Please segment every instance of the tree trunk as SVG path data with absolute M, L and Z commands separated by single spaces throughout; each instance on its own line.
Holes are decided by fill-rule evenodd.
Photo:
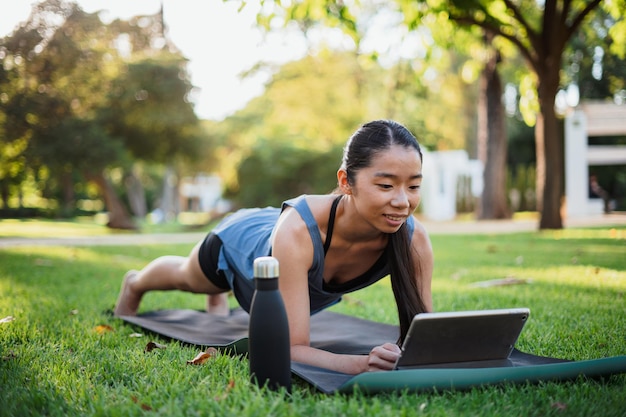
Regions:
M 147 214 L 147 206 L 144 189 L 140 180 L 133 169 L 125 180 L 125 184 L 131 209 L 135 217 L 144 218 Z
M 170 166 L 166 167 L 163 182 L 163 190 L 160 207 L 164 216 L 164 221 L 170 221 L 175 220 L 179 212 L 178 187 L 178 178 L 174 169 Z
M 86 176 L 97 185 L 101 191 L 109 214 L 109 219 L 107 226 L 114 229 L 129 229 L 133 230 L 137 228 L 132 219 L 128 211 L 119 198 L 114 189 L 103 173 Z
M 486 64 L 481 76 L 478 109 L 478 157 L 483 162 L 484 168 L 483 176 L 484 186 L 480 202 L 477 208 L 478 219 L 499 219 L 510 218 L 511 214 L 508 205 L 506 195 L 506 167 L 507 141 L 505 129 L 504 109 L 502 102 L 503 89 L 497 67 L 500 60 L 498 51 L 492 51 L 492 55 Z M 489 46 L 494 35 L 490 34 L 485 34 L 485 41 Z
M 61 216 L 64 218 L 68 218 L 72 216 L 76 207 L 76 203 L 74 187 L 74 183 L 71 171 L 63 171 L 61 174 L 60 180 L 62 191 L 62 201 Z
M 7 209 L 9 208 L 9 194 L 10 196 L 8 184 L 6 181 L 0 181 L 0 194 L 2 202 L 2 208 Z
M 543 74 L 538 74 L 539 83 L 538 88 L 538 96 L 540 107 L 540 113 L 537 117 L 537 123 L 535 128 L 536 144 L 537 173 L 536 180 L 537 208 L 540 213 L 539 229 L 562 229 L 561 205 L 563 200 L 564 168 L 564 160 L 562 140 L 554 107 L 555 99 L 559 84 L 559 67 L 558 62 L 554 65 L 546 65 L 545 69 Z

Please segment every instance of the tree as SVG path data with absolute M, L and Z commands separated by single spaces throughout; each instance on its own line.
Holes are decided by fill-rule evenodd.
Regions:
M 33 115 L 34 103 L 32 99 L 32 89 L 29 82 L 30 78 L 25 76 L 24 68 L 28 63 L 29 52 L 42 42 L 42 28 L 34 24 L 29 25 L 23 24 L 15 30 L 13 34 L 0 39 L 0 189 L 4 207 L 8 208 L 10 194 L 18 189 L 29 173 L 26 158 L 26 152 L 31 135 L 26 115 Z
M 29 19 L 16 30 L 12 36 L 4 40 L 6 51 L 5 58 L 16 64 L 15 89 L 6 100 L 5 112 L 7 124 L 18 128 L 13 133 L 13 139 L 27 137 L 27 145 L 23 152 L 26 165 L 36 176 L 41 172 L 49 172 L 48 181 L 54 179 L 63 187 L 65 199 L 62 210 L 65 215 L 71 214 L 73 203 L 73 172 L 80 172 L 100 186 L 110 213 L 110 227 L 129 228 L 134 227 L 123 205 L 109 186 L 103 174 L 103 169 L 120 158 L 121 149 L 104 131 L 93 127 L 94 109 L 103 103 L 108 80 L 100 75 L 111 68 L 105 56 L 110 52 L 107 42 L 110 38 L 97 15 L 84 13 L 77 5 L 59 0 L 48 0 L 33 6 Z M 93 171 L 99 166 L 100 172 Z
M 121 139 L 134 160 L 168 165 L 164 187 L 169 187 L 169 174 L 176 178 L 175 168 L 177 160 L 197 160 L 200 156 L 202 134 L 199 121 L 187 99 L 192 87 L 185 70 L 186 60 L 174 54 L 164 52 L 156 56 L 128 63 L 123 74 L 113 81 L 107 99 L 107 106 L 100 109 L 99 118 L 110 134 Z M 140 215 L 145 204 L 142 200 L 143 194 L 140 183 L 131 171 L 127 178 L 129 197 L 136 214 Z M 174 201 L 177 197 L 164 191 L 161 200 L 162 209 L 169 214 L 178 213 Z
M 225 138 L 219 152 L 223 174 L 226 169 L 225 164 L 232 164 L 224 178 L 230 195 L 244 206 L 274 204 L 283 197 L 300 193 L 329 192 L 337 180 L 328 174 L 338 168 L 343 144 L 356 127 L 365 120 L 384 117 L 397 118 L 411 127 L 424 147 L 457 149 L 463 146 L 464 136 L 458 134 L 464 118 L 458 116 L 463 90 L 460 80 L 445 71 L 439 72 L 442 76 L 431 80 L 430 87 L 438 87 L 445 95 L 427 89 L 409 61 L 400 61 L 389 68 L 384 68 L 376 61 L 357 56 L 352 52 L 323 49 L 298 61 L 290 62 L 277 69 L 262 95 L 252 100 L 246 107 L 212 129 Z M 362 81 L 357 89 L 355 82 L 344 82 L 352 76 L 357 59 L 361 61 Z
M 623 103 L 626 99 L 624 95 L 626 90 L 626 58 L 615 45 L 620 41 L 610 34 L 610 29 L 615 24 L 609 13 L 605 9 L 600 9 L 592 16 L 588 24 L 583 26 L 572 38 L 567 47 L 565 54 L 565 66 L 563 76 L 564 85 L 578 86 L 581 100 L 587 99 L 596 100 L 613 100 Z
M 498 219 L 509 218 L 511 214 L 508 205 L 506 182 L 507 133 L 505 127 L 505 114 L 502 101 L 503 89 L 500 72 L 504 60 L 512 58 L 513 53 L 511 48 L 493 42 L 493 35 L 476 28 L 468 28 L 461 30 L 444 16 L 430 16 L 420 21 L 418 26 L 413 22 L 408 26 L 414 31 L 427 29 L 434 42 L 429 49 L 434 50 L 441 48 L 456 53 L 460 62 L 456 67 L 442 68 L 438 71 L 457 72 L 466 84 L 474 84 L 477 78 L 477 98 L 468 106 L 475 110 L 476 130 L 467 133 L 466 149 L 483 163 L 483 188 L 480 199 L 475 209 L 478 219 Z M 431 59 L 428 63 L 429 68 L 437 68 L 437 59 Z M 453 108 L 449 104 L 443 107 L 449 110 Z M 476 137 L 476 143 L 471 139 Z
M 298 193 L 329 192 L 337 181 L 327 173 L 337 170 L 341 156 L 341 147 L 356 126 L 363 120 L 368 94 L 356 92 L 358 88 L 354 82 L 346 82 L 354 73 L 357 63 L 353 53 L 324 50 L 315 56 L 309 55 L 298 61 L 287 63 L 278 68 L 266 87 L 263 95 L 254 99 L 242 110 L 225 120 L 221 125 L 230 131 L 223 134 L 227 138 L 228 156 L 223 156 L 221 164 L 234 164 L 227 169 L 233 172 L 224 176 L 229 191 L 236 195 L 238 202 L 246 206 L 252 205 L 275 204 L 286 196 Z M 357 95 L 364 100 L 354 100 Z
M 467 110 L 471 105 L 474 94 L 468 94 L 468 84 L 463 75 L 466 61 L 471 51 L 476 49 L 476 35 L 462 36 L 454 32 L 454 26 L 439 19 L 430 24 L 409 26 L 414 46 L 422 44 L 418 57 L 411 59 L 395 59 L 395 63 L 376 87 L 378 92 L 373 98 L 384 102 L 382 114 L 389 118 L 397 118 L 410 126 L 422 144 L 431 149 L 442 150 L 463 148 L 468 144 L 464 138 L 474 136 L 473 125 L 470 121 L 475 113 Z M 390 30 L 402 23 L 402 15 L 395 10 L 393 2 L 366 1 L 348 5 L 331 1 L 303 1 L 287 3 L 276 1 L 263 18 L 295 22 L 308 31 L 320 26 L 339 27 L 353 40 L 356 54 L 379 62 L 378 52 L 366 52 L 359 49 L 366 43 L 370 29 L 379 15 L 383 15 Z M 506 138 L 504 128 L 504 112 L 501 107 L 499 93 L 495 91 L 489 100 L 479 101 L 485 106 L 490 105 L 490 111 L 481 111 L 479 120 L 484 126 L 480 130 L 483 143 L 480 155 L 486 167 L 483 209 L 480 214 L 480 218 L 503 218 L 509 216 L 505 184 Z M 494 89 L 502 89 L 496 81 L 497 69 L 495 65 L 489 65 L 487 74 L 493 82 L 484 83 L 484 95 Z M 372 75 L 361 71 L 361 78 Z M 263 20 L 267 27 L 273 27 L 267 20 Z M 366 87 L 372 80 L 360 83 Z M 491 111 L 499 106 L 501 111 Z M 484 61 L 481 56 L 473 59 Z M 391 51 L 395 45 L 388 45 Z M 495 170 L 498 175 L 491 175 Z M 422 30 L 427 26 L 429 31 Z
M 161 14 L 133 18 L 129 22 L 117 20 L 108 25 L 102 23 L 97 14 L 84 13 L 76 4 L 59 0 L 47 0 L 34 6 L 30 18 L 0 44 L 0 58 L 6 71 L 0 73 L 0 83 L 12 86 L 2 98 L 4 118 L 0 118 L 4 142 L 12 145 L 26 143 L 21 153 L 29 169 L 35 171 L 45 169 L 69 191 L 63 193 L 70 201 L 74 185 L 71 178 L 77 171 L 100 188 L 109 212 L 110 228 L 134 228 L 133 221 L 106 174 L 112 167 L 120 167 L 129 170 L 133 158 L 151 162 L 163 163 L 179 156 L 196 156 L 199 143 L 199 122 L 187 97 L 192 88 L 185 70 L 186 61 L 166 39 Z M 122 111 L 112 115 L 112 109 Z
M 535 129 L 537 176 L 536 189 L 541 216 L 539 229 L 558 229 L 563 227 L 561 215 L 561 203 L 564 186 L 564 159 L 558 121 L 554 106 L 555 98 L 560 86 L 563 53 L 568 41 L 593 11 L 601 5 L 601 0 L 582 1 L 556 0 L 514 2 L 510 0 L 454 0 L 446 1 L 424 0 L 400 0 L 403 10 L 408 21 L 417 24 L 427 14 L 441 14 L 460 25 L 471 25 L 480 27 L 497 37 L 504 38 L 516 46 L 524 57 L 536 78 L 536 88 L 539 107 Z M 626 9 L 625 1 L 603 2 L 615 19 L 619 19 Z M 612 28 L 616 36 L 624 33 L 620 28 L 624 24 L 623 20 Z
M 506 196 L 506 175 L 507 139 L 506 134 L 504 108 L 502 102 L 503 88 L 498 69 L 501 58 L 499 52 L 496 48 L 492 48 L 481 75 L 479 83 L 480 87 L 478 107 L 478 155 L 484 166 L 483 181 L 484 187 L 478 209 L 478 219 L 498 219 L 511 218 Z M 491 44 L 493 35 L 487 32 L 484 38 L 487 45 Z
M 182 77 L 186 61 L 177 56 L 164 53 L 158 56 L 158 59 L 150 58 L 127 64 L 125 71 L 112 81 L 106 100 L 107 105 L 99 108 L 99 116 L 111 135 L 122 139 L 126 148 L 135 158 L 147 161 L 165 163 L 170 161 L 173 155 L 185 155 L 193 158 L 199 148 L 199 122 L 187 97 L 192 87 L 187 77 Z

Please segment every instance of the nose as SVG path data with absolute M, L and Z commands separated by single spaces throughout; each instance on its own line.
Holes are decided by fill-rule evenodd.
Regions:
M 394 194 L 394 195 L 391 201 L 391 205 L 395 207 L 401 208 L 405 208 L 410 206 L 410 202 L 407 194 L 404 190 L 400 189 Z

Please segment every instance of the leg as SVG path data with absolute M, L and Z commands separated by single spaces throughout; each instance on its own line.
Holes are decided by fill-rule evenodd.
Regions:
M 210 294 L 207 296 L 206 311 L 209 313 L 221 316 L 228 316 L 230 313 L 230 308 L 228 302 L 228 293 L 224 292 L 217 294 Z
M 129 271 L 124 278 L 114 313 L 116 316 L 135 315 L 138 309 L 142 297 L 146 292 L 156 290 L 180 290 L 195 293 L 209 294 L 211 309 L 216 313 L 224 312 L 224 303 L 228 309 L 226 297 L 222 293 L 226 291 L 211 283 L 202 272 L 198 259 L 198 253 L 201 243 L 198 243 L 192 250 L 188 257 L 174 256 L 165 256 L 155 259 L 140 271 Z M 211 296 L 217 297 L 211 300 Z

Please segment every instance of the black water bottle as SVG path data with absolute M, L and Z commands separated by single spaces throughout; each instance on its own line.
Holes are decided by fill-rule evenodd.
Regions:
M 260 386 L 266 386 L 274 391 L 283 387 L 289 392 L 291 388 L 291 369 L 290 346 L 288 320 L 283 300 L 278 288 L 279 264 L 275 257 L 257 257 L 254 262 L 254 268 L 255 292 L 251 303 L 249 329 L 249 359 L 251 380 Z

